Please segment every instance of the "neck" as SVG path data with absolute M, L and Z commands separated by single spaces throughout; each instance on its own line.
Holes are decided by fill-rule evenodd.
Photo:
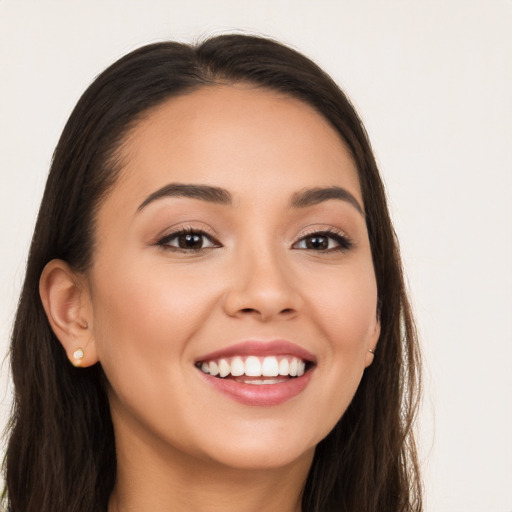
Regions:
M 302 492 L 313 457 L 314 450 L 310 450 L 297 460 L 283 467 L 273 468 L 231 468 L 207 459 L 193 458 L 170 447 L 155 446 L 145 440 L 129 438 L 116 434 L 117 464 L 116 484 L 109 503 L 109 512 L 162 512 L 200 510 L 204 512 L 217 512 L 234 509 L 238 512 L 300 512 Z

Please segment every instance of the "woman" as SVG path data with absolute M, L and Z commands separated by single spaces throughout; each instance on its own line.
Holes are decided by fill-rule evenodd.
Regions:
M 77 104 L 57 146 L 35 230 L 11 345 L 15 400 L 6 460 L 7 506 L 12 512 L 165 510 L 396 511 L 421 510 L 420 483 L 411 426 L 416 405 L 419 376 L 415 331 L 403 283 L 399 255 L 378 171 L 363 126 L 345 96 L 325 73 L 299 53 L 267 39 L 227 34 L 194 46 L 168 42 L 145 46 L 120 59 L 97 78 Z

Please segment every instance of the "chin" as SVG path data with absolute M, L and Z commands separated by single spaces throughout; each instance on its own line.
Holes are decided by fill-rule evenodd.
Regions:
M 245 429 L 241 428 L 237 432 L 233 429 L 227 429 L 218 435 L 212 433 L 208 443 L 203 445 L 203 452 L 209 459 L 225 466 L 240 470 L 276 469 L 284 467 L 299 461 L 306 461 L 309 465 L 312 460 L 316 444 L 320 441 L 323 435 L 316 436 L 309 432 L 301 432 L 298 428 L 287 425 L 263 425 L 258 422 Z
M 217 463 L 230 468 L 241 471 L 276 470 L 292 465 L 304 463 L 310 465 L 314 454 L 315 446 L 300 449 L 298 446 L 285 446 L 268 445 L 264 446 L 245 446 L 242 448 L 235 446 L 228 450 L 224 450 L 220 453 L 210 455 Z

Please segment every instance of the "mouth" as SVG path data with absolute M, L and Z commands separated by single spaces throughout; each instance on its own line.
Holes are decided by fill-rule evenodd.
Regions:
M 286 382 L 290 379 L 303 376 L 305 372 L 312 368 L 313 363 L 298 357 L 287 355 L 268 356 L 264 357 L 254 355 L 244 356 L 238 356 L 200 361 L 196 363 L 196 367 L 206 374 L 223 379 L 231 379 L 237 382 L 252 385 L 267 385 L 278 384 Z
M 246 405 L 257 406 L 272 406 L 281 404 L 300 394 L 307 386 L 316 367 L 316 360 L 314 356 L 304 349 L 294 344 L 283 341 L 271 342 L 246 342 L 223 349 L 201 357 L 195 361 L 195 366 L 206 381 L 215 389 L 235 400 Z

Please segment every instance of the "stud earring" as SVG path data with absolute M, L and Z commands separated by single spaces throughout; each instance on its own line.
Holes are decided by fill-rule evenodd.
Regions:
M 375 353 L 376 352 L 372 349 L 368 349 L 369 352 L 374 355 Z
M 73 352 L 73 357 L 76 363 L 80 363 L 84 356 L 84 352 L 83 348 L 79 347 L 78 349 Z

